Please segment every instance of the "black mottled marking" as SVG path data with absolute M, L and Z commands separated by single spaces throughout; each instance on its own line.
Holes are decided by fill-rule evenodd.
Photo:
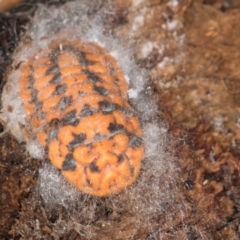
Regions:
M 92 162 L 89 164 L 89 168 L 91 172 L 99 172 L 99 169 L 97 165 L 95 164 L 97 163 Z
M 94 73 L 87 70 L 82 71 L 85 73 L 83 74 L 86 74 L 88 78 L 88 81 L 91 83 L 102 82 L 103 81 L 99 76 Z
M 91 181 L 87 178 L 86 177 L 86 181 L 89 186 L 92 187 L 92 185 Z
M 36 106 L 37 100 L 37 92 L 36 88 L 35 90 L 33 86 L 35 81 L 34 77 L 31 75 L 29 75 L 28 78 L 28 85 L 24 88 L 26 89 L 30 89 L 31 93 L 31 98 L 30 103 L 34 103 Z
M 29 103 L 35 103 L 35 105 L 38 101 L 37 100 L 37 95 L 38 91 L 36 89 L 32 89 L 31 94 L 31 102 Z
M 114 123 L 110 123 L 108 127 L 108 129 L 110 132 L 111 133 L 119 132 L 120 131 L 124 131 L 124 126 L 121 124 Z
M 119 105 L 109 102 L 105 100 L 103 101 L 98 102 L 99 107 L 103 114 L 106 114 L 111 113 L 116 110 L 120 108 Z
M 122 163 L 125 159 L 123 154 L 119 154 L 121 155 L 118 155 L 118 163 Z
M 135 169 L 134 166 L 130 166 L 130 173 L 133 177 Z
M 87 94 L 85 93 L 87 92 L 82 91 L 78 91 L 78 95 L 81 97 Z
M 108 61 L 109 67 L 109 71 L 111 75 L 115 75 L 115 68 L 111 65 L 110 65 Z
M 98 86 L 94 86 L 94 91 L 99 94 L 105 96 L 107 96 L 109 94 L 109 90 L 103 87 Z
M 120 109 L 124 114 L 125 115 L 129 117 L 135 115 L 134 111 L 126 107 L 121 107 Z
M 28 84 L 27 88 L 33 88 L 34 83 L 35 81 L 34 77 L 31 75 L 29 76 L 28 77 Z
M 65 115 L 62 119 L 62 121 L 64 124 L 68 124 L 72 125 L 73 121 L 74 123 L 76 119 L 76 113 L 77 111 L 75 110 L 73 110 L 71 111 L 66 114 Z
M 54 92 L 53 91 L 52 96 L 59 95 L 60 95 L 66 92 L 67 88 L 67 85 L 65 84 L 59 84 L 61 85 L 57 85 Z
M 83 109 L 81 111 L 79 115 L 80 118 L 90 116 L 95 112 L 97 111 L 92 108 L 87 104 L 88 105 L 85 105 Z
M 58 65 L 57 64 L 50 67 L 50 68 L 46 70 L 45 75 L 54 74 L 52 73 L 56 74 L 54 73 L 59 73 L 59 69 L 60 70 Z
M 56 128 L 52 129 L 48 132 L 48 142 L 52 142 L 51 141 L 56 139 L 57 138 L 58 130 L 59 129 L 54 129 Z
M 119 80 L 116 76 L 114 79 L 114 84 L 117 86 L 121 85 L 120 84 L 120 78 Z
M 42 112 L 40 112 L 39 116 L 41 120 L 46 119 L 46 113 Z M 42 102 L 39 103 L 42 104 Z
M 84 142 L 86 138 L 86 134 L 84 133 L 80 133 L 82 134 L 75 135 L 74 140 L 71 141 L 68 145 L 68 149 L 71 151 L 80 145 Z
M 129 146 L 132 148 L 137 148 L 142 145 L 143 141 L 142 138 L 139 137 L 133 134 L 129 133 L 127 135 L 129 138 Z
M 76 168 L 76 161 L 74 159 L 72 154 L 67 154 L 63 163 L 62 164 L 62 170 L 65 171 L 74 171 Z
M 90 149 L 94 149 L 95 148 L 94 144 L 90 143 L 86 144 L 86 147 Z
M 60 120 L 58 118 L 55 118 L 51 119 L 48 125 L 52 127 L 58 127 L 60 124 Z
M 103 134 L 97 133 L 95 136 L 94 141 L 101 141 L 101 140 L 106 138 L 107 136 Z
M 62 79 L 62 76 L 60 72 L 58 72 L 58 74 L 57 72 L 49 82 L 51 84 L 53 84 L 60 83 Z
M 43 102 L 35 102 L 36 110 L 36 112 L 38 112 L 42 110 Z M 43 117 L 42 119 L 44 119 Z
M 61 52 L 58 46 L 57 48 L 53 49 L 49 54 L 49 56 L 51 63 L 56 64 L 58 64 L 58 56 Z
M 64 110 L 72 103 L 72 96 L 65 96 L 61 98 L 56 107 L 57 109 Z
M 80 120 L 78 119 L 74 119 L 73 121 L 69 123 L 69 124 L 73 126 L 77 126 L 79 124 Z

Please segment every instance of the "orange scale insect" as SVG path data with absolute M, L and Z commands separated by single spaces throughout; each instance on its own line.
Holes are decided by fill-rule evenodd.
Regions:
M 143 136 L 140 123 L 128 101 L 127 95 L 128 85 L 117 62 L 106 50 L 94 43 L 84 43 L 80 41 L 66 41 L 60 39 L 50 43 L 46 50 L 40 51 L 26 62 L 20 65 L 21 73 L 19 83 L 20 93 L 29 123 L 32 133 L 43 147 L 48 151 L 48 156 L 53 165 L 62 171 L 63 176 L 72 184 L 85 193 L 97 196 L 107 196 L 121 192 L 135 181 L 140 172 L 141 162 L 144 157 Z M 52 122 L 57 122 L 53 126 Z

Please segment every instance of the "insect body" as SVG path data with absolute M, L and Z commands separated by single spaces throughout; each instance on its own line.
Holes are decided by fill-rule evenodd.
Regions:
M 67 180 L 85 193 L 98 196 L 106 196 L 117 193 L 133 183 L 139 173 L 144 151 L 142 141 L 143 135 L 139 121 L 135 112 L 129 104 L 127 95 L 128 85 L 115 59 L 101 47 L 94 43 L 85 43 L 78 41 L 55 41 L 50 44 L 46 50 L 37 53 L 30 59 L 20 65 L 21 72 L 19 81 L 20 93 L 27 119 L 31 128 L 31 133 L 47 151 L 49 159 L 56 168 L 61 169 L 62 173 Z

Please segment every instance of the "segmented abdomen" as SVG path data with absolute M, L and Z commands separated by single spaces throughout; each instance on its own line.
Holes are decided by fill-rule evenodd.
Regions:
M 61 170 L 65 178 L 83 192 L 98 196 L 105 196 L 117 193 L 134 182 L 140 171 L 141 161 L 143 157 L 142 132 L 140 124 L 135 112 L 129 104 L 127 95 L 128 85 L 115 59 L 101 47 L 93 43 L 84 43 L 77 41 L 65 42 L 61 41 L 50 44 L 46 50 L 35 54 L 31 59 L 21 65 L 20 88 L 20 93 L 31 129 L 31 133 L 48 152 L 48 156 L 54 166 Z

